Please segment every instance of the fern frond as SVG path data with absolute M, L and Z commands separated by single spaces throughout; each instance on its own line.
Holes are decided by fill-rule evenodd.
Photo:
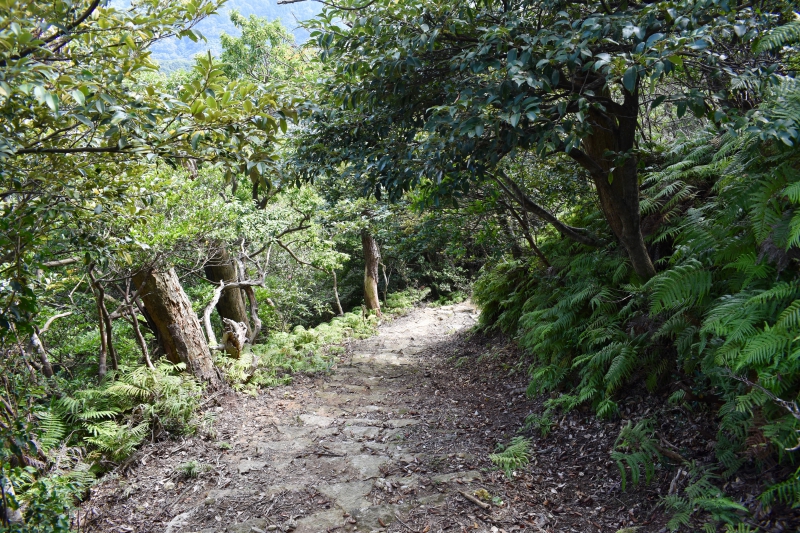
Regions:
M 800 21 L 792 21 L 792 22 L 776 28 L 760 39 L 758 41 L 755 47 L 755 52 L 760 53 L 774 51 L 786 46 L 800 43 Z
M 709 293 L 712 281 L 711 272 L 707 269 L 697 260 L 690 260 L 685 264 L 676 266 L 672 269 L 659 274 L 648 283 L 653 290 L 651 309 L 651 314 L 655 314 L 668 309 L 674 309 L 682 306 L 695 304 Z
M 513 471 L 518 469 L 526 465 L 530 462 L 530 440 L 521 436 L 514 437 L 507 447 L 499 453 L 490 454 L 489 458 L 495 466 L 502 469 L 508 478 L 513 478 Z
M 772 329 L 768 329 L 750 338 L 747 342 L 741 353 L 740 360 L 737 366 L 737 370 L 741 370 L 743 367 L 751 365 L 762 366 L 769 366 L 787 347 L 791 339 Z
M 39 428 L 42 432 L 39 437 L 39 443 L 45 453 L 58 446 L 66 434 L 67 430 L 64 422 L 56 412 L 52 411 L 39 411 L 34 414 L 39 422 Z
M 783 482 L 772 485 L 758 497 L 765 505 L 771 505 L 776 501 L 780 501 L 796 508 L 800 507 L 800 467 L 796 472 Z
M 653 420 L 645 419 L 634 425 L 629 421 L 627 425 L 622 428 L 616 442 L 611 456 L 619 468 L 621 477 L 621 488 L 625 492 L 627 481 L 626 471 L 630 470 L 631 480 L 634 485 L 638 485 L 641 479 L 642 467 L 644 467 L 645 480 L 648 484 L 655 473 L 655 463 L 661 459 L 656 442 L 653 438 L 655 431 L 653 427 Z M 628 452 L 620 451 L 627 448 Z

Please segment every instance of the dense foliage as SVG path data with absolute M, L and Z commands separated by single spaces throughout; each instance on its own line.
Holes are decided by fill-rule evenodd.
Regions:
M 520 344 L 536 356 L 532 366 L 530 392 L 566 391 L 549 400 L 549 409 L 570 409 L 589 402 L 600 416 L 614 416 L 622 389 L 641 382 L 651 391 L 670 389 L 670 402 L 702 409 L 705 403 L 718 408 L 719 416 L 716 439 L 717 465 L 711 465 L 727 479 L 748 463 L 764 464 L 775 457 L 790 464 L 798 448 L 800 375 L 796 342 L 800 324 L 798 289 L 798 238 L 800 234 L 800 160 L 794 147 L 773 141 L 764 143 L 758 131 L 738 136 L 718 131 L 701 131 L 675 144 L 659 167 L 648 174 L 643 185 L 643 222 L 653 229 L 647 238 L 650 248 L 659 254 L 659 272 L 646 283 L 631 282 L 630 266 L 620 258 L 616 245 L 594 251 L 580 250 L 575 244 L 550 238 L 540 244 L 552 267 L 546 268 L 538 258 L 502 262 L 486 270 L 475 286 L 475 299 L 483 305 L 482 323 L 518 335 Z M 771 91 L 759 112 L 787 120 L 789 128 L 797 128 L 798 85 L 789 79 Z M 676 515 L 670 526 L 689 525 L 691 513 L 702 510 L 723 521 L 737 521 L 744 509 L 733 503 L 720 515 L 691 499 L 672 502 Z M 763 492 L 761 502 L 797 505 L 800 500 L 800 471 Z M 637 454 L 623 457 L 638 471 L 640 463 L 652 468 L 654 461 L 665 461 L 659 452 L 636 444 Z M 707 484 L 718 477 L 695 469 L 693 475 Z M 714 482 L 695 499 L 720 492 Z

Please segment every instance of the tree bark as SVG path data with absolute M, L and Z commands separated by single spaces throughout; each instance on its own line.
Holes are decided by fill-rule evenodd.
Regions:
M 333 279 L 333 288 L 335 299 L 336 306 L 339 317 L 344 315 L 340 300 L 338 289 L 338 281 L 335 269 L 331 268 L 331 272 Z
M 138 294 L 132 299 L 138 311 L 145 319 L 145 324 L 154 336 L 156 340 L 156 347 L 152 355 L 153 359 L 157 359 L 162 355 L 166 354 L 166 350 L 164 346 L 164 342 L 156 325 L 142 301 L 140 296 Z
M 215 248 L 204 269 L 207 278 L 217 286 L 221 280 L 227 283 L 239 281 L 239 277 L 236 266 L 224 246 Z M 216 306 L 217 311 L 221 318 L 226 318 L 235 322 L 243 322 L 247 327 L 248 339 L 252 334 L 241 289 L 228 289 L 223 292 Z
M 132 303 L 128 302 L 128 306 L 127 308 L 131 319 L 131 323 L 134 331 L 135 337 L 142 353 L 145 363 L 149 369 L 153 370 L 154 366 L 151 361 L 147 344 L 140 330 L 138 317 L 136 312 Z
M 173 268 L 165 272 L 145 271 L 137 273 L 133 278 L 136 286 L 143 288 L 141 296 L 145 306 L 158 331 L 168 358 L 173 363 L 183 362 L 191 374 L 207 383 L 213 388 L 220 387 L 220 379 L 214 366 L 210 350 L 204 336 L 197 316 L 192 309 L 191 305 Z
M 388 297 L 389 280 L 389 276 L 387 275 L 385 263 L 381 262 L 380 264 L 383 277 L 384 281 L 383 302 L 385 307 L 387 305 Z
M 106 376 L 107 371 L 108 339 L 105 330 L 105 322 L 102 310 L 104 306 L 104 297 L 102 289 L 98 290 L 99 286 L 96 281 L 92 273 L 92 265 L 89 270 L 90 285 L 95 296 L 98 315 L 98 325 L 101 344 L 100 348 L 100 352 L 98 356 L 98 375 L 101 380 Z
M 48 358 L 44 347 L 39 336 L 38 328 L 35 328 L 33 333 L 30 338 L 30 344 L 39 356 L 42 367 L 41 369 L 43 374 L 46 378 L 51 378 L 54 374 L 52 366 Z
M 9 479 L 5 477 L 4 472 L 0 473 L 0 508 L 4 514 L 3 519 L 0 523 L 11 525 L 19 525 L 24 526 L 25 522 L 21 509 L 12 509 L 8 503 L 11 498 L 16 499 L 15 491 Z
M 367 229 L 363 229 L 361 233 L 362 245 L 365 263 L 364 284 L 364 295 L 366 307 L 371 310 L 375 310 L 378 316 L 381 316 L 380 305 L 380 300 L 378 290 L 378 269 L 381 258 L 379 248 L 374 238 Z
M 253 326 L 248 326 L 248 342 L 252 345 L 255 341 L 261 331 L 263 324 L 260 318 L 259 313 L 258 302 L 252 285 L 245 285 L 241 290 L 247 297 L 250 308 L 250 315 Z M 246 280 L 246 271 L 244 262 L 237 258 L 236 266 L 240 280 Z M 272 244 L 270 244 L 267 252 L 264 270 L 269 264 L 271 254 Z M 263 281 L 265 276 L 262 272 L 261 279 Z
M 634 154 L 638 112 L 638 90 L 631 93 L 624 89 L 624 104 L 609 105 L 605 112 L 593 109 L 589 112 L 593 133 L 582 140 L 585 152 L 573 150 L 568 154 L 589 171 L 597 191 L 601 208 L 610 227 L 627 252 L 635 272 L 643 280 L 650 279 L 656 272 L 646 247 L 640 226 L 639 187 L 637 160 Z

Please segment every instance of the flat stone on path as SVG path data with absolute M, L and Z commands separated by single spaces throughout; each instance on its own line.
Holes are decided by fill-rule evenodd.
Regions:
M 383 426 L 383 422 L 377 419 L 367 418 L 349 418 L 344 420 L 344 427 L 355 426 L 370 426 L 379 427 Z
M 374 440 L 380 435 L 381 429 L 377 427 L 369 426 L 352 426 L 346 427 L 343 431 L 343 433 L 354 438 Z
M 341 511 L 337 509 L 313 514 L 309 516 L 296 520 L 297 526 L 293 533 L 316 533 L 325 532 L 334 528 L 340 529 L 345 521 Z
M 395 428 L 401 428 L 415 425 L 419 424 L 419 420 L 409 419 L 392 419 L 385 422 L 388 427 Z
M 327 427 L 331 425 L 336 419 L 329 417 L 310 414 L 303 414 L 298 417 L 306 424 L 322 427 Z
M 432 480 L 437 483 L 448 483 L 454 481 L 470 482 L 483 479 L 481 473 L 473 470 L 469 471 L 443 474 L 432 477 Z
M 373 481 L 355 481 L 351 482 L 337 483 L 317 486 L 316 489 L 329 498 L 341 509 L 351 514 L 359 509 L 368 507 L 372 504 L 366 498 L 373 486 Z
M 281 453 L 285 453 L 303 449 L 312 446 L 312 441 L 306 438 L 296 438 L 292 440 L 270 441 L 262 441 L 257 443 L 257 454 L 262 455 L 270 451 Z
M 355 470 L 358 474 L 360 479 L 364 480 L 376 478 L 380 475 L 380 467 L 386 464 L 390 461 L 390 458 L 385 456 L 365 455 L 358 455 L 349 458 L 350 462 Z
M 264 468 L 267 463 L 263 461 L 243 460 L 238 463 L 237 469 L 240 474 L 245 474 L 251 471 L 256 470 L 260 470 Z

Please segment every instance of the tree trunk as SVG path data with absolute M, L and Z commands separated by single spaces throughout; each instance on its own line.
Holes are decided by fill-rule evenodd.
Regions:
M 107 354 L 111 356 L 113 370 L 118 370 L 118 357 L 113 342 L 113 326 L 107 309 L 105 303 L 105 291 L 101 283 L 96 280 L 93 274 L 94 264 L 91 264 L 87 272 L 95 294 L 100 320 L 101 350 L 100 361 L 98 373 L 101 378 L 105 376 L 107 370 L 106 365 Z
M 52 366 L 48 358 L 44 347 L 40 339 L 38 329 L 34 329 L 34 333 L 30 336 L 30 344 L 39 356 L 41 362 L 43 375 L 47 378 L 51 378 L 54 374 Z
M 8 503 L 11 498 L 16 499 L 15 491 L 9 479 L 5 477 L 4 472 L 0 472 L 0 490 L 2 498 L 0 498 L 0 509 L 3 513 L 3 519 L 0 524 L 14 525 L 23 526 L 23 531 L 25 522 L 21 509 L 12 509 Z
M 55 314 L 47 320 L 41 329 L 34 326 L 34 332 L 31 336 L 30 341 L 31 347 L 36 351 L 40 358 L 42 368 L 41 369 L 46 378 L 52 378 L 54 374 L 53 368 L 49 360 L 45 346 L 42 340 L 42 335 L 47 332 L 55 320 L 72 315 L 71 311 Z
M 146 366 L 153 371 L 154 367 L 151 361 L 147 344 L 141 331 L 137 314 L 132 303 L 127 302 L 127 307 L 131 320 L 131 324 L 134 331 L 134 335 L 142 353 Z
M 210 352 L 198 320 L 174 270 L 170 268 L 167 272 L 143 271 L 138 273 L 133 277 L 136 287 L 143 287 L 141 296 L 145 306 L 158 331 L 168 358 L 172 363 L 185 362 L 188 371 L 198 378 L 209 383 L 212 388 L 218 387 L 220 383 Z
M 331 268 L 331 272 L 333 279 L 333 289 L 335 298 L 335 302 L 337 310 L 339 317 L 344 315 L 339 296 L 337 275 L 336 274 L 335 269 Z
M 381 316 L 379 295 L 378 290 L 378 269 L 381 257 L 379 248 L 374 238 L 365 228 L 361 233 L 365 264 L 364 285 L 364 295 L 366 307 L 371 310 L 376 310 L 378 315 Z
M 164 343 L 159 331 L 149 312 L 145 307 L 139 295 L 135 295 L 133 302 L 136 306 L 136 308 L 145 319 L 145 324 L 154 336 L 156 340 L 156 346 L 152 355 L 152 360 L 156 360 L 167 352 L 164 347 Z
M 231 282 L 239 281 L 237 269 L 225 248 L 220 246 L 215 249 L 204 269 L 207 278 L 217 286 L 220 281 Z M 217 311 L 221 318 L 226 318 L 235 322 L 242 322 L 247 326 L 248 339 L 252 333 L 251 327 L 247 316 L 245 302 L 240 289 L 228 289 L 223 292 L 216 306 Z
M 610 227 L 627 252 L 633 267 L 638 276 L 644 280 L 651 278 L 656 272 L 646 247 L 640 226 L 639 188 L 637 160 L 634 154 L 638 112 L 638 93 L 625 92 L 624 103 L 619 108 L 618 112 L 591 110 L 589 116 L 592 121 L 593 133 L 584 139 L 583 143 L 588 161 L 578 160 L 585 168 L 589 169 L 598 194 L 601 208 Z
M 256 298 L 253 286 L 247 285 L 241 289 L 246 296 L 248 300 L 250 308 L 250 315 L 252 323 L 252 328 L 246 320 L 244 324 L 248 325 L 248 342 L 253 345 L 262 328 L 262 323 L 259 314 L 258 302 Z M 246 276 L 246 270 L 243 260 L 236 259 L 236 267 L 238 271 L 240 280 L 245 280 Z M 264 269 L 269 264 L 272 246 L 271 243 L 267 252 Z M 261 280 L 263 281 L 265 276 L 262 275 Z M 272 300 L 267 299 L 269 303 Z M 255 354 L 254 359 L 255 362 Z
M 96 302 L 96 306 L 98 313 L 98 324 L 100 340 L 100 352 L 98 355 L 98 377 L 102 380 L 107 375 L 107 353 L 108 355 L 107 339 L 105 331 L 105 324 L 101 306 L 103 295 L 97 293 L 95 283 L 92 283 L 92 288 L 95 295 Z
M 381 268 L 382 275 L 383 275 L 384 282 L 383 301 L 385 307 L 388 301 L 389 275 L 387 275 L 386 268 L 385 264 L 381 262 L 380 264 Z

